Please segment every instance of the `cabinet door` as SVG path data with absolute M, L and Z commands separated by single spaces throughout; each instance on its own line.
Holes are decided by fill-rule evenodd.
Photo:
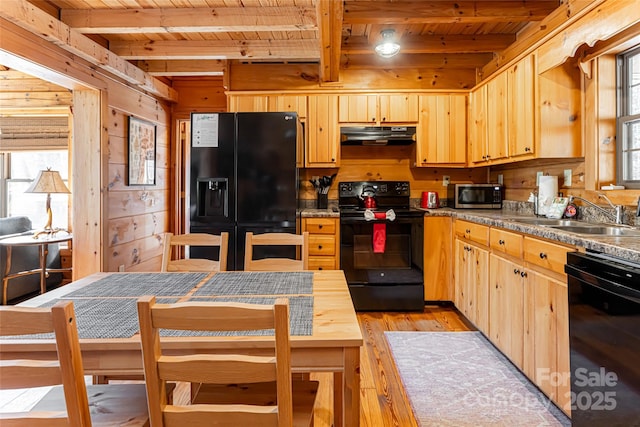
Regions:
M 486 162 L 487 148 L 487 101 L 486 97 L 487 89 L 487 85 L 483 85 L 471 92 L 469 99 L 469 141 L 468 143 L 470 155 L 470 162 L 475 163 Z
M 466 286 L 468 279 L 467 259 L 469 258 L 469 254 L 467 250 L 468 246 L 466 242 L 456 238 L 455 243 L 455 255 L 454 290 L 454 303 L 460 312 L 466 315 L 466 306 L 467 308 L 466 297 L 467 293 Z
M 398 123 L 409 122 L 413 123 L 418 122 L 419 107 L 418 102 L 418 95 L 414 94 L 383 94 L 379 96 L 379 111 L 380 113 L 379 122 L 383 123 L 387 122 L 392 123 Z
M 299 119 L 305 119 L 307 116 L 307 97 L 299 95 L 276 95 L 268 97 L 268 110 L 276 112 L 296 112 Z
M 424 260 L 423 268 L 424 274 L 424 297 L 425 301 L 454 301 L 453 290 L 451 286 L 452 250 L 452 219 L 449 217 L 424 217 L 424 248 L 423 252 Z
M 339 166 L 339 138 L 337 132 L 338 127 L 337 108 L 337 97 L 333 95 L 313 95 L 308 97 L 307 140 L 307 147 L 305 161 L 307 167 L 335 167 Z
M 529 272 L 526 285 L 529 289 L 527 294 L 531 300 L 526 305 L 527 324 L 532 338 L 525 341 L 525 354 L 529 357 L 533 356 L 533 365 L 536 369 L 524 370 L 527 374 L 543 392 L 562 408 L 567 408 L 570 401 L 568 315 L 568 296 L 566 283 L 536 272 Z
M 534 114 L 536 103 L 534 89 L 534 80 L 535 76 L 534 67 L 535 62 L 533 56 L 529 55 L 510 68 L 508 71 L 508 77 L 509 119 L 508 123 L 509 135 L 509 155 L 512 157 L 533 154 L 535 133 L 534 120 Z
M 462 95 L 425 95 L 419 97 L 419 122 L 416 149 L 416 166 L 426 166 L 434 164 L 459 164 L 464 165 L 466 161 L 466 97 Z
M 494 161 L 508 157 L 508 140 L 507 111 L 508 107 L 507 100 L 507 73 L 503 72 L 487 84 L 487 157 L 489 161 Z
M 474 246 L 470 246 L 471 250 L 470 264 L 468 264 L 470 281 L 469 286 L 473 288 L 471 293 L 475 306 L 471 308 L 474 312 L 474 323 L 477 328 L 488 335 L 489 311 L 489 252 L 485 249 Z
M 427 166 L 437 162 L 438 154 L 438 129 L 437 125 L 438 119 L 438 95 L 424 95 L 419 97 L 419 118 L 417 130 L 416 155 L 416 166 Z
M 449 107 L 448 112 L 448 132 L 442 158 L 447 163 L 465 164 L 467 160 L 466 152 L 467 142 L 467 99 L 466 95 L 449 95 L 448 98 Z
M 257 95 L 235 95 L 229 97 L 229 112 L 268 112 L 268 101 L 267 96 Z
M 523 281 L 522 277 L 523 267 L 520 265 L 495 255 L 490 254 L 490 300 L 491 306 L 489 322 L 490 339 L 517 367 L 522 368 L 523 364 L 524 326 L 523 302 L 524 296 Z
M 377 102 L 377 95 L 341 95 L 337 98 L 339 99 L 339 122 L 344 123 L 375 123 L 379 121 Z

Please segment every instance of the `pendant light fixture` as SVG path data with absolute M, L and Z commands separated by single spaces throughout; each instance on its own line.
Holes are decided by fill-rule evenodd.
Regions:
M 381 31 L 382 41 L 375 46 L 375 52 L 380 56 L 384 58 L 389 58 L 394 56 L 399 53 L 401 47 L 395 40 L 395 30 L 391 29 L 386 29 Z

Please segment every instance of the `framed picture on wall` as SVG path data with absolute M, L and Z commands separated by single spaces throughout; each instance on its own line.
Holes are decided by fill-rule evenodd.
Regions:
M 130 116 L 128 118 L 128 185 L 155 185 L 156 175 L 156 126 L 149 122 Z

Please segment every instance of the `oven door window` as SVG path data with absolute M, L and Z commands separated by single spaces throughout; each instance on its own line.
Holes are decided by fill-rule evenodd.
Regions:
M 341 268 L 348 271 L 355 270 L 402 269 L 416 268 L 416 264 L 421 270 L 422 258 L 422 238 L 420 233 L 423 232 L 421 225 L 413 221 L 401 221 L 395 222 L 386 222 L 386 243 L 384 253 L 375 253 L 373 247 L 373 222 L 356 221 L 341 225 Z

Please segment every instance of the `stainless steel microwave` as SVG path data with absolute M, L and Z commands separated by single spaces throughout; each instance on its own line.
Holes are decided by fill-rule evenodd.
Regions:
M 447 188 L 447 206 L 452 208 L 461 209 L 502 209 L 503 192 L 504 186 L 497 184 L 449 184 Z

